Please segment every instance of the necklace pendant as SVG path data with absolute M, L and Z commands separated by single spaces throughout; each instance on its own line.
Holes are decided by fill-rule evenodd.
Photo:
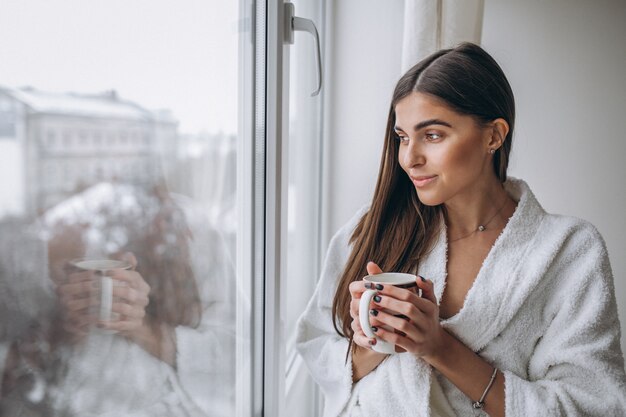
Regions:
M 485 230 L 485 226 L 481 225 L 479 225 L 478 230 L 478 231 L 483 232 Z

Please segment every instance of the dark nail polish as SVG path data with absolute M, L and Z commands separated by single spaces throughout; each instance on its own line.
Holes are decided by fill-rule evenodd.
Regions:
M 376 289 L 379 290 L 383 290 L 384 288 L 385 287 L 381 284 L 376 284 Z
M 373 297 L 373 300 L 378 303 L 381 301 L 381 296 L 379 295 L 377 295 Z
M 369 342 L 370 345 L 372 346 L 376 345 L 377 340 L 375 339 L 370 339 Z
M 419 276 L 422 281 L 422 282 L 426 282 L 427 280 L 423 277 L 421 275 Z
M 379 329 L 375 326 L 372 326 L 371 329 L 375 334 L 378 330 Z
M 378 311 L 374 309 L 372 309 L 371 311 L 370 309 L 370 313 L 372 316 L 376 316 L 378 315 Z
M 364 285 L 365 288 L 367 289 L 371 289 L 372 285 L 370 282 L 366 282 Z

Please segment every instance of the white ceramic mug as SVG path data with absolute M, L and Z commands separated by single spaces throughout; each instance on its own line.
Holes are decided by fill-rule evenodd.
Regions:
M 109 259 L 92 259 L 82 258 L 73 260 L 71 264 L 79 269 L 87 271 L 93 271 L 98 273 L 98 287 L 100 296 L 98 301 L 98 317 L 100 321 L 111 321 L 116 320 L 119 316 L 112 312 L 113 296 L 113 287 L 116 285 L 124 285 L 124 283 L 115 282 L 109 275 L 111 271 L 118 270 L 127 270 L 132 268 L 131 262 Z
M 365 291 L 360 298 L 359 311 L 359 318 L 360 324 L 364 333 L 367 337 L 376 339 L 376 344 L 371 348 L 379 353 L 392 354 L 396 353 L 394 345 L 381 339 L 371 330 L 370 317 L 370 304 L 372 299 L 378 292 L 375 288 L 375 284 L 390 285 L 402 288 L 415 288 L 416 294 L 419 294 L 416 281 L 417 277 L 414 274 L 389 272 L 373 275 L 369 275 L 363 278 L 363 280 L 372 283 L 372 288 Z

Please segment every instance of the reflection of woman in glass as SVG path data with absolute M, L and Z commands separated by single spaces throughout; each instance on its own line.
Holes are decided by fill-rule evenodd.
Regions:
M 38 331 L 13 346 L 8 359 L 16 364 L 27 362 L 32 369 L 41 393 L 33 396 L 33 388 L 21 386 L 18 373 L 5 372 L 5 395 L 13 390 L 14 402 L 31 402 L 31 408 L 42 410 L 44 415 L 97 416 L 176 416 L 229 415 L 232 398 L 233 365 L 232 361 L 233 325 L 231 292 L 232 274 L 218 237 L 182 197 L 174 197 L 158 186 L 148 191 L 135 186 L 101 183 L 49 209 L 44 218 L 48 239 L 49 270 L 59 302 L 55 319 L 40 324 Z M 132 270 L 116 270 L 111 275 L 112 280 L 125 284 L 114 287 L 113 313 L 119 314 L 119 318 L 108 322 L 99 321 L 93 307 L 97 294 L 97 275 L 90 271 L 79 271 L 70 262 L 79 257 L 125 259 L 134 266 Z M 33 398 L 17 398 L 16 389 L 24 390 Z M 220 286 L 207 283 L 209 279 L 218 280 Z M 195 395 L 200 391 L 221 395 Z
M 371 206 L 363 208 L 331 241 L 322 279 L 299 324 L 298 348 L 325 395 L 325 416 L 382 416 L 386 415 L 441 416 L 591 416 L 626 415 L 626 381 L 612 275 L 604 242 L 593 225 L 578 219 L 545 213 L 524 181 L 506 177 L 515 115 L 512 91 L 499 65 L 477 45 L 465 44 L 453 49 L 438 51 L 413 67 L 398 81 L 391 104 L 379 177 Z M 367 312 L 370 319 L 369 338 L 359 323 L 359 301 L 367 286 L 361 277 L 386 271 L 411 272 L 422 276 L 416 280 L 422 295 L 388 285 L 377 284 L 378 293 Z M 387 355 L 374 351 L 378 339 L 395 345 L 397 354 Z

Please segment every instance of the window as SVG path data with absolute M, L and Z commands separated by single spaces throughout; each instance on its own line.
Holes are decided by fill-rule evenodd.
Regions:
M 46 145 L 51 148 L 53 148 L 56 144 L 56 135 L 54 131 L 50 130 L 48 130 L 47 135 Z
M 70 132 L 66 132 L 64 135 L 63 140 L 63 144 L 66 149 L 69 149 L 71 146 L 73 141 L 72 140 L 72 135 Z
M 252 277 L 238 277 L 237 241 L 244 238 L 237 192 L 236 160 L 249 134 L 238 127 L 253 116 L 248 103 L 253 95 L 249 85 L 240 89 L 238 74 L 251 74 L 251 60 L 238 57 L 240 37 L 252 35 L 235 29 L 251 6 L 234 2 L 193 2 L 175 6 L 166 1 L 130 3 L 120 0 L 91 4 L 62 0 L 50 4 L 29 0 L 0 4 L 0 39 L 10 47 L 0 49 L 1 75 L 0 136 L 15 134 L 15 117 L 25 128 L 24 146 L 0 153 L 0 165 L 15 191 L 0 194 L 0 366 L 0 408 L 3 415 L 81 416 L 86 415 L 233 416 L 242 396 L 250 397 L 251 388 L 237 389 L 238 380 L 250 381 L 251 333 L 243 324 L 252 322 L 251 296 L 239 282 Z M 229 148 L 223 153 L 201 153 L 190 159 L 180 148 L 179 135 L 199 136 L 205 132 L 217 135 Z M 46 146 L 56 146 L 56 153 L 40 152 L 28 141 L 40 141 Z M 28 108 L 28 115 L 16 115 L 12 103 Z M 124 316 L 116 309 L 125 304 Z
M 13 100 L 5 96 L 0 89 L 0 138 L 14 138 L 16 134 L 15 127 L 16 115 L 15 106 Z
M 94 131 L 92 136 L 93 138 L 93 143 L 95 147 L 100 147 L 102 143 L 102 136 L 101 132 L 98 131 Z
M 294 349 L 295 323 L 314 287 L 319 269 L 318 220 L 321 99 L 309 97 L 316 82 L 313 43 L 303 36 L 295 48 L 283 45 L 282 0 L 184 3 L 174 7 L 168 1 L 79 3 L 68 0 L 49 2 L 28 0 L 0 3 L 0 37 L 12 47 L 0 49 L 3 84 L 11 101 L 30 110 L 28 116 L 15 112 L 15 126 L 23 125 L 25 146 L 0 154 L 0 166 L 14 191 L 0 194 L 0 322 L 5 330 L 0 339 L 0 409 L 11 416 L 24 412 L 49 416 L 113 415 L 202 416 L 316 415 L 315 389 Z M 55 126 L 56 153 L 33 152 L 29 141 L 48 126 Z M 323 0 L 297 1 L 298 14 L 322 24 Z M 291 49 L 291 71 L 282 72 L 281 59 L 288 63 Z M 0 134 L 2 127 L 5 104 L 0 104 Z M 281 101 L 281 92 L 291 90 L 289 100 Z M 27 66 L 21 55 L 27 51 Z

